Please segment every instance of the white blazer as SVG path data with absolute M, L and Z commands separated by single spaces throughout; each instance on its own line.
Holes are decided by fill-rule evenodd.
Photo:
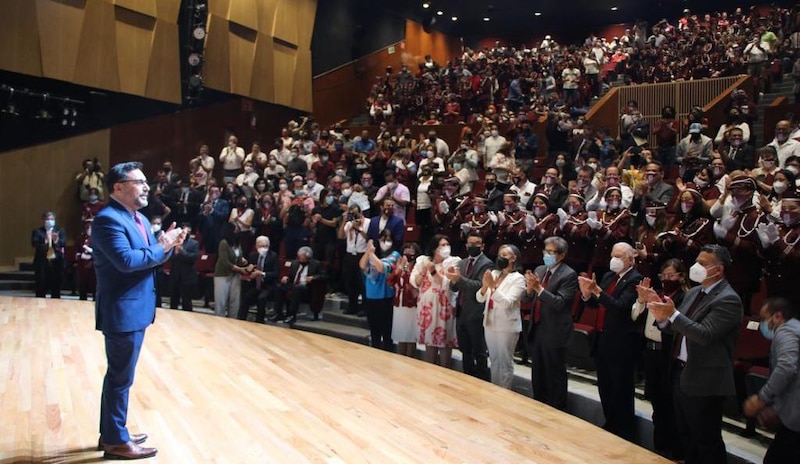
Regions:
M 503 332 L 521 332 L 522 328 L 520 309 L 520 303 L 526 289 L 525 277 L 520 272 L 511 272 L 495 291 L 488 291 L 486 295 L 482 294 L 479 288 L 476 293 L 476 301 L 485 303 L 483 325 L 487 329 Z M 493 269 L 492 274 L 495 279 L 499 276 L 500 271 Z M 490 300 L 493 307 L 489 309 Z

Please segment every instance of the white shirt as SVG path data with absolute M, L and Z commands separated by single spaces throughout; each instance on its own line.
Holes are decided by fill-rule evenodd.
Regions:
M 367 241 L 366 235 L 368 230 L 369 222 L 362 218 L 361 225 L 355 229 L 353 226 L 352 221 L 349 221 L 344 224 L 344 230 L 346 242 L 346 249 L 347 253 L 351 254 L 366 253 Z
M 502 332 L 521 332 L 522 328 L 520 309 L 521 300 L 526 291 L 526 284 L 525 277 L 518 272 L 510 272 L 495 290 L 482 295 L 480 287 L 476 292 L 476 301 L 485 304 L 483 323 L 484 327 L 491 330 Z M 493 269 L 492 274 L 495 279 L 499 276 L 500 271 Z M 493 309 L 489 309 L 491 301 Z
M 688 354 L 686 338 L 684 335 L 682 338 L 678 359 L 686 363 L 688 359 Z M 720 280 L 710 285 L 708 288 L 703 288 L 701 292 L 705 293 L 704 297 L 707 297 L 710 292 L 722 281 Z M 680 313 L 676 310 L 669 318 L 669 322 L 673 323 Z M 699 293 L 695 298 L 699 297 L 701 295 Z M 692 304 L 695 302 L 693 300 Z
M 485 149 L 486 153 L 486 160 L 491 160 L 498 151 L 507 143 L 506 139 L 502 136 L 498 135 L 496 138 L 491 136 L 485 139 L 484 144 Z
M 777 139 L 773 139 L 768 145 L 776 148 L 778 156 L 778 167 L 782 169 L 784 168 L 786 159 L 792 156 L 800 156 L 800 142 L 790 138 L 781 145 L 778 143 Z
M 420 179 L 417 190 L 417 204 L 416 209 L 430 209 L 432 206 L 431 198 L 428 192 L 431 185 L 432 177 L 425 180 Z
M 580 72 L 577 68 L 565 68 L 562 72 L 562 87 L 565 89 L 577 89 L 579 84 Z
M 516 185 L 512 185 L 509 190 L 514 192 L 520 197 L 519 203 L 524 210 L 529 201 L 531 197 L 535 194 L 536 184 L 530 181 L 531 180 L 526 180 L 526 182 L 521 188 Z
M 307 279 L 308 275 L 309 263 L 302 264 L 298 263 L 299 264 L 298 268 L 298 272 L 294 275 L 290 276 L 290 283 L 294 284 L 296 281 L 298 286 L 303 286 L 307 285 Z M 299 281 L 297 277 L 299 273 Z
M 234 170 L 241 169 L 245 154 L 243 149 L 237 146 L 232 150 L 228 145 L 222 149 L 219 159 L 223 164 L 223 169 L 228 170 Z
M 374 200 L 374 204 L 379 204 L 382 199 L 387 198 L 396 198 L 405 202 L 410 202 L 410 191 L 406 186 L 398 182 L 394 189 L 390 190 L 388 184 L 381 187 L 376 193 Z M 395 202 L 394 210 L 394 214 L 405 221 L 406 215 L 406 205 L 401 205 L 397 202 Z

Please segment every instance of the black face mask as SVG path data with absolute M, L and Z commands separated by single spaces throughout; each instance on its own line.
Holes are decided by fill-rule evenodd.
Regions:
M 467 252 L 469 256 L 474 258 L 475 257 L 479 256 L 481 253 L 481 248 L 473 245 L 474 246 L 468 246 L 467 248 Z
M 486 190 L 489 191 L 493 190 L 496 186 L 495 183 L 486 183 L 485 186 Z
M 509 264 L 509 260 L 506 258 L 502 257 L 498 257 L 496 260 L 496 269 L 501 271 L 507 268 Z
M 437 139 L 437 137 L 435 136 L 429 136 L 428 139 L 431 143 L 435 143 Z

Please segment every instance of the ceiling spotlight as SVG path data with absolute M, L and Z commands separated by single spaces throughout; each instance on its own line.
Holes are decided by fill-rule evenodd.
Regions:
M 441 10 L 439 10 L 435 13 L 439 16 L 442 16 L 443 15 L 443 11 Z
M 535 12 L 534 15 L 536 16 L 540 16 L 543 14 L 540 12 Z
M 487 22 L 490 21 L 490 18 L 488 17 L 484 17 L 483 20 L 483 21 Z
M 457 21 L 458 19 L 458 17 L 456 16 L 452 16 L 451 19 L 451 21 Z
M 617 11 L 618 9 L 618 7 L 614 6 L 615 7 L 611 7 L 611 11 Z
M 426 2 L 425 1 L 422 5 L 422 6 L 424 9 L 428 9 L 430 7 L 430 3 Z

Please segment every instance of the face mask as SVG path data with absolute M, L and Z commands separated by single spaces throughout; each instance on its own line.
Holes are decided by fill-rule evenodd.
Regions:
M 732 147 L 738 147 L 741 145 L 742 141 L 741 139 L 735 139 L 729 142 Z
M 163 227 L 159 224 L 154 224 L 151 226 L 151 230 L 153 234 L 155 234 L 161 231 L 161 227 Z
M 694 204 L 693 203 L 681 202 L 681 211 L 685 214 L 692 210 Z
M 740 197 L 732 196 L 732 201 L 735 207 L 737 208 L 741 208 L 745 205 L 748 200 L 748 197 Z
M 671 294 L 675 292 L 679 289 L 680 285 L 680 281 L 664 280 L 666 281 L 662 281 L 662 285 L 663 291 L 667 294 Z
M 616 210 L 620 208 L 620 201 L 616 200 L 611 200 L 607 202 L 607 204 L 608 210 L 612 211 Z
M 304 190 L 295 190 L 295 196 L 302 196 L 306 193 L 305 192 Z
M 469 256 L 474 258 L 475 257 L 479 256 L 481 253 L 481 248 L 477 246 L 468 246 L 467 248 L 467 252 Z
M 606 182 L 607 184 L 607 186 L 619 186 L 619 179 L 615 177 L 609 177 Z
M 288 189 L 288 185 L 286 184 L 281 183 L 280 185 L 279 183 L 279 190 L 284 191 L 286 191 Z
M 97 195 L 90 195 L 89 198 L 89 202 L 94 203 L 96 203 L 99 199 Z
M 322 156 L 321 159 L 322 162 L 325 163 L 329 160 L 328 156 Z
M 544 216 L 547 212 L 547 208 L 545 207 L 534 207 L 533 210 L 535 216 L 540 218 Z
M 505 210 L 510 213 L 514 212 L 515 208 L 515 205 L 511 204 L 507 204 L 503 206 Z
M 707 182 L 697 177 L 696 176 L 693 180 L 693 181 L 696 185 L 699 188 L 703 188 L 707 186 L 708 184 Z
M 247 168 L 246 166 L 244 170 L 246 174 L 250 174 L 254 172 L 254 169 L 252 167 L 248 166 Z
M 654 226 L 656 221 L 656 217 L 654 216 L 646 216 L 645 219 L 647 223 L 650 227 L 652 227 Z
M 429 150 L 429 151 L 426 152 L 427 159 L 428 158 L 430 159 L 433 158 L 435 153 L 434 152 Z
M 54 228 L 55 224 L 55 220 L 47 219 L 49 220 L 45 220 L 44 224 L 46 229 L 50 229 Z
M 555 184 L 556 183 L 556 179 L 552 177 L 546 177 L 545 180 L 545 184 L 549 186 L 551 186 Z
M 800 218 L 800 214 L 794 212 L 790 212 L 786 211 L 781 213 L 781 217 L 783 222 L 786 226 L 791 226 L 795 224 Z
M 342 195 L 346 198 L 348 198 L 352 193 L 352 189 L 348 188 L 349 189 L 345 189 L 342 191 Z
M 598 165 L 595 163 L 588 163 L 588 166 L 592 168 L 595 171 L 597 171 Z
M 545 266 L 549 268 L 556 264 L 556 256 L 548 253 L 544 253 L 543 258 L 543 262 Z
M 788 184 L 785 182 L 780 181 L 776 181 L 773 183 L 773 187 L 774 191 L 778 194 L 781 194 L 785 192 L 788 188 Z
M 696 263 L 690 267 L 689 272 L 689 276 L 690 280 L 698 284 L 704 282 L 708 277 L 708 272 L 706 268 L 699 263 Z
M 797 166 L 793 165 L 787 165 L 785 169 L 789 170 L 791 172 L 797 176 L 800 171 Z
M 437 138 L 436 136 L 429 136 L 428 138 L 429 142 L 434 143 L 436 142 Z
M 327 196 L 325 200 L 327 205 L 331 206 L 334 202 L 334 197 L 332 196 Z
M 337 176 L 344 177 L 346 173 L 345 170 L 341 169 L 337 170 L 335 172 Z
M 260 247 L 258 248 L 258 252 L 261 256 L 265 256 L 268 252 L 268 247 Z
M 555 164 L 556 164 L 557 167 L 563 167 L 565 165 L 565 161 L 563 160 L 557 160 Z
M 394 190 L 397 186 L 397 182 L 390 182 L 386 184 L 388 189 L 390 190 Z
M 776 140 L 780 143 L 785 143 L 788 138 L 788 134 L 780 133 L 778 134 L 776 134 Z
M 577 187 L 581 189 L 585 189 L 589 184 L 589 183 L 587 180 L 583 179 L 579 179 L 577 182 Z
M 455 171 L 460 171 L 462 169 L 462 165 L 459 163 L 455 163 L 454 162 L 453 167 Z
M 572 215 L 578 214 L 581 210 L 581 207 L 577 205 L 573 204 L 572 204 L 570 205 L 569 206 L 569 213 Z
M 759 325 L 759 329 L 761 334 L 768 340 L 773 340 L 774 336 L 774 330 L 770 329 L 768 325 L 768 320 L 762 320 Z
M 391 249 L 393 243 L 390 241 L 381 241 L 380 243 L 380 247 L 381 251 L 385 252 Z
M 649 174 L 645 177 L 647 177 L 647 183 L 651 185 L 655 184 L 657 181 L 657 176 L 653 174 Z
M 497 130 L 492 130 L 490 133 L 492 137 L 497 137 L 499 133 Z
M 308 180 L 307 183 L 307 187 L 310 188 L 314 188 L 316 186 L 316 182 L 313 180 Z
M 712 171 L 715 177 L 719 178 L 720 177 L 724 174 L 724 170 L 725 168 L 721 166 L 716 166 L 712 168 Z
M 499 257 L 496 260 L 496 268 L 499 270 L 503 270 L 507 268 L 509 264 L 509 258 Z
M 372 183 L 372 180 L 363 180 L 362 183 L 363 187 L 367 188 L 371 187 Z
M 621 259 L 616 257 L 612 257 L 609 263 L 609 269 L 613 272 L 617 274 L 618 274 L 624 270 L 625 266 L 624 261 Z
M 473 209 L 474 214 L 481 214 L 483 211 L 483 207 L 481 206 L 474 206 Z
M 448 244 L 448 246 L 444 246 L 440 247 L 439 252 L 440 256 L 444 259 L 446 259 L 450 257 L 451 252 L 451 248 Z
M 490 191 L 494 189 L 495 189 L 496 185 L 495 183 L 491 182 L 485 184 L 486 190 Z
M 770 170 L 774 168 L 775 164 L 775 162 L 773 161 L 762 161 L 762 166 L 763 164 L 764 169 Z
M 271 160 L 270 162 L 269 160 L 269 165 L 271 168 L 275 168 L 277 166 L 277 162 L 275 160 Z

